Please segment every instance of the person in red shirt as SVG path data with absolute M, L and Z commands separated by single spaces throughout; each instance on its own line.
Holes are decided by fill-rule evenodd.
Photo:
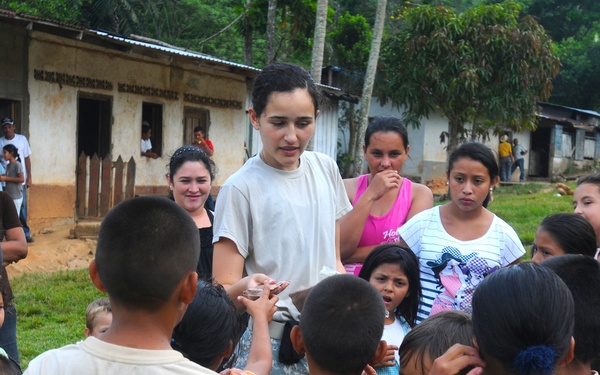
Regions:
M 204 138 L 204 134 L 202 130 L 202 127 L 198 126 L 194 128 L 194 135 L 195 141 L 191 144 L 199 148 L 205 152 L 211 158 L 214 152 L 214 147 L 211 141 L 207 139 Z

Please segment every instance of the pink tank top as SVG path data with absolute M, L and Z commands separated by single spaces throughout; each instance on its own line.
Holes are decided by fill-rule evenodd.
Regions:
M 387 243 L 399 242 L 397 229 L 404 224 L 411 206 L 412 194 L 412 182 L 404 177 L 396 200 L 390 210 L 384 216 L 375 216 L 370 213 L 367 219 L 357 247 L 376 245 Z M 368 174 L 359 176 L 357 183 L 357 190 L 352 204 L 355 205 L 358 200 L 368 187 Z M 362 267 L 362 263 L 351 263 L 345 265 L 346 271 L 358 275 Z

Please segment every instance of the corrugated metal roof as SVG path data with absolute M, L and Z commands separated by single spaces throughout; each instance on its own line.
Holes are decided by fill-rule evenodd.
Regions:
M 588 114 L 593 116 L 600 117 L 600 113 L 597 112 L 592 110 L 582 109 L 566 106 L 551 103 L 543 102 L 538 103 L 541 105 L 546 105 L 556 107 L 563 108 L 580 112 Z
M 166 53 L 189 57 L 226 65 L 259 72 L 261 70 L 254 67 L 225 60 L 201 53 L 172 46 L 170 47 L 165 45 L 138 40 L 136 39 L 128 38 L 114 34 L 96 30 L 86 30 L 89 32 L 101 37 L 105 37 L 114 40 L 129 44 L 151 49 L 158 50 Z

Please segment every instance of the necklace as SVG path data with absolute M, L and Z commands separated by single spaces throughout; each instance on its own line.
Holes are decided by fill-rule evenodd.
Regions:
M 386 310 L 385 313 L 385 317 L 388 318 L 389 318 L 390 314 L 389 311 Z

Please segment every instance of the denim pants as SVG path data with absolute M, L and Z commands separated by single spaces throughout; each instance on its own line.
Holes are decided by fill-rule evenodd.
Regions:
M 24 232 L 26 237 L 30 237 L 31 235 L 30 229 L 27 224 L 27 189 L 26 184 L 23 184 L 23 200 L 19 214 L 19 218 L 23 227 Z
M 513 174 L 517 167 L 518 167 L 520 171 L 519 181 L 522 182 L 524 182 L 524 158 L 520 158 L 516 159 L 511 168 L 511 175 Z
M 501 180 L 504 181 L 510 181 L 511 175 L 511 171 L 512 161 L 510 156 L 506 157 L 504 157 L 500 158 L 501 174 Z
M 14 304 L 9 304 L 11 305 L 5 307 L 5 318 L 4 323 L 0 329 L 0 347 L 4 349 L 8 355 L 12 358 L 18 363 L 20 363 L 19 352 L 18 352 L 16 331 L 17 321 L 17 314 L 16 309 Z

